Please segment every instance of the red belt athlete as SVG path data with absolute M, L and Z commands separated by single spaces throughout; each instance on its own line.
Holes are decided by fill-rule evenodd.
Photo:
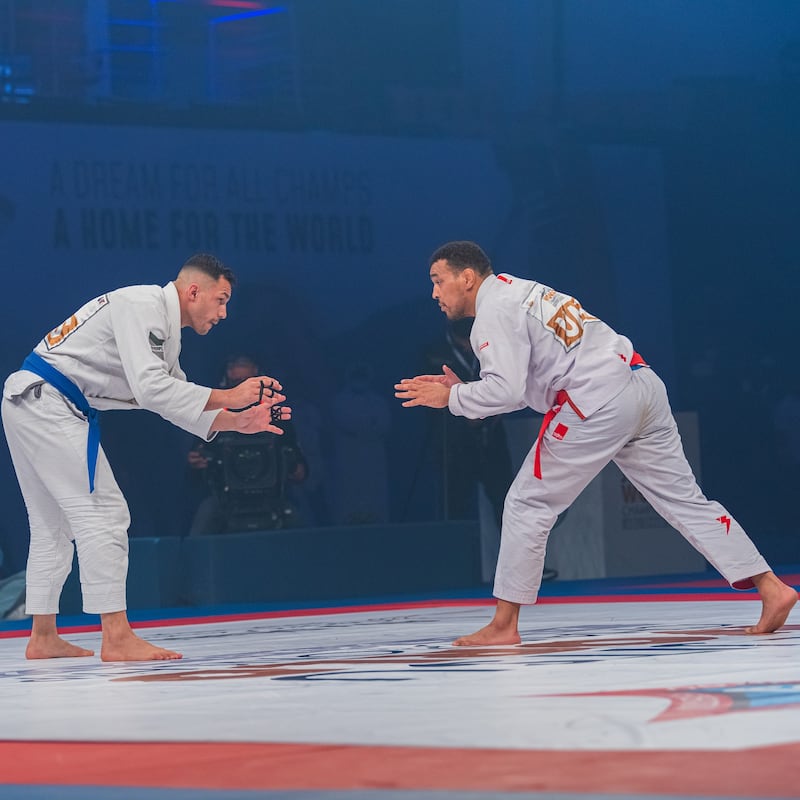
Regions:
M 761 617 L 748 633 L 771 633 L 783 625 L 797 600 L 797 592 L 777 578 L 740 525 L 722 505 L 703 496 L 684 453 L 663 383 L 634 350 L 629 340 L 589 313 L 574 298 L 545 285 L 506 274 L 495 275 L 484 251 L 473 242 L 452 242 L 439 248 L 429 260 L 434 299 L 450 320 L 474 316 L 470 343 L 481 364 L 480 380 L 463 384 L 447 366 L 442 374 L 404 379 L 394 387 L 404 406 L 447 407 L 454 414 L 476 419 L 530 407 L 545 417 L 539 434 L 506 496 L 494 591 L 498 603 L 493 621 L 474 634 L 457 639 L 455 645 L 519 644 L 518 619 L 521 604 L 535 604 L 540 586 L 547 538 L 558 516 L 611 460 L 615 463 L 658 513 L 667 520 L 737 589 L 757 588 L 762 601 Z

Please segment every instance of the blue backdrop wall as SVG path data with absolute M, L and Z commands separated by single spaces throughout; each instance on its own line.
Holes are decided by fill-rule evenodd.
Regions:
M 204 340 L 187 333 L 182 362 L 197 382 L 215 383 L 225 355 L 245 348 L 285 383 L 319 451 L 317 474 L 335 495 L 337 432 L 348 422 L 335 416 L 333 399 L 357 364 L 368 365 L 370 414 L 383 421 L 372 453 L 386 482 L 388 521 L 404 522 L 441 516 L 439 464 L 430 446 L 429 415 L 400 411 L 391 394 L 395 379 L 422 369 L 425 349 L 442 334 L 443 319 L 429 297 L 427 256 L 441 241 L 470 237 L 487 248 L 497 268 L 536 278 L 577 295 L 588 309 L 624 331 L 666 379 L 676 408 L 700 412 L 703 488 L 724 501 L 776 559 L 795 560 L 792 499 L 800 472 L 795 302 L 799 269 L 800 6 L 790 1 L 599 0 L 391 2 L 302 0 L 256 4 L 262 13 L 240 19 L 214 2 L 140 3 L 64 3 L 58 21 L 42 6 L 36 26 L 24 27 L 31 3 L 8 3 L 17 24 L 0 34 L 0 60 L 7 72 L 0 107 L 0 246 L 7 292 L 0 368 L 11 372 L 37 340 L 89 297 L 127 283 L 167 282 L 191 251 L 212 250 L 233 266 L 241 280 L 226 323 Z M 133 511 L 133 536 L 184 531 L 191 506 L 185 479 L 186 437 L 150 414 L 106 414 L 104 441 Z M 25 565 L 24 513 L 6 451 L 0 453 L 1 542 L 8 570 Z M 163 35 L 159 48 L 120 39 L 148 29 L 155 13 Z M 366 460 L 360 478 L 377 470 Z

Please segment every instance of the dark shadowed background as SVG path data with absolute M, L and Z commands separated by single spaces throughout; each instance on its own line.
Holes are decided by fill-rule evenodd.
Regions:
M 737 514 L 769 559 L 797 561 L 794 498 L 800 476 L 800 391 L 796 340 L 800 237 L 800 3 L 789 0 L 288 0 L 0 0 L 0 245 L 5 293 L 1 371 L 12 372 L 39 338 L 91 297 L 127 283 L 166 283 L 192 251 L 212 250 L 240 275 L 228 320 L 204 340 L 186 331 L 182 363 L 191 380 L 215 384 L 227 354 L 249 351 L 287 387 L 301 435 L 320 438 L 316 471 L 327 491 L 318 523 L 336 523 L 337 479 L 383 481 L 388 523 L 440 518 L 441 477 L 431 429 L 439 421 L 424 411 L 400 411 L 391 384 L 424 368 L 426 350 L 443 334 L 443 318 L 430 297 L 427 256 L 448 239 L 473 238 L 487 250 L 497 269 L 535 278 L 577 296 L 585 307 L 625 333 L 668 383 L 675 409 L 699 413 L 703 489 Z M 184 472 L 189 438 L 150 413 L 104 414 L 104 443 L 133 515 L 132 536 L 185 532 L 194 501 Z M 26 517 L 6 448 L 0 452 L 0 540 L 7 573 L 25 567 Z M 337 438 L 351 425 L 370 441 L 354 462 L 342 457 Z M 349 390 L 355 374 L 363 404 L 357 419 L 348 419 L 336 394 Z

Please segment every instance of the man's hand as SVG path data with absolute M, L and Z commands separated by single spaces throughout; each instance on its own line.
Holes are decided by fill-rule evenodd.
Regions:
M 189 451 L 187 458 L 188 466 L 192 469 L 202 470 L 207 468 L 209 459 L 203 454 L 201 450 L 194 449 Z
M 223 410 L 216 416 L 209 431 L 234 431 L 245 434 L 252 434 L 267 432 L 282 436 L 284 432 L 275 422 L 280 421 L 288 421 L 291 417 L 291 408 L 286 406 L 274 409 L 266 402 L 259 404 L 240 412 L 235 412 Z
M 395 396 L 406 401 L 401 405 L 408 407 L 422 405 L 434 408 L 443 408 L 448 406 L 450 387 L 462 382 L 456 373 L 446 365 L 442 365 L 443 375 L 424 375 L 409 379 L 403 379 L 399 384 L 395 384 Z
M 213 389 L 204 410 L 215 410 L 220 408 L 235 409 L 245 408 L 255 403 L 264 404 L 267 408 L 285 401 L 285 396 L 281 394 L 282 386 L 276 379 L 266 376 L 259 376 L 246 379 L 236 386 L 230 389 Z
M 406 379 L 395 385 L 395 397 L 404 400 L 403 407 L 424 406 L 435 408 L 444 408 L 448 406 L 450 387 L 446 382 L 446 376 L 433 376 L 429 375 Z
M 440 382 L 449 387 L 450 387 L 463 382 L 453 370 L 448 365 L 443 365 L 442 368 L 443 372 L 443 376 L 435 376 L 440 379 Z
M 260 403 L 270 407 L 286 400 L 285 396 L 279 393 L 282 388 L 281 384 L 274 379 L 267 376 L 260 376 L 246 379 L 241 383 L 227 391 L 228 396 L 227 409 L 242 408 L 255 403 Z

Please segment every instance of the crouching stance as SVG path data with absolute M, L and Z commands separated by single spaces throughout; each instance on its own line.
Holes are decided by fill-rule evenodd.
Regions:
M 434 297 L 449 320 L 474 317 L 470 340 L 481 367 L 479 380 L 463 384 L 446 366 L 441 374 L 404 379 L 394 387 L 404 406 L 447 408 L 454 414 L 474 419 L 530 408 L 544 415 L 541 430 L 506 496 L 494 590 L 497 603 L 494 619 L 477 633 L 457 639 L 455 645 L 518 644 L 519 606 L 536 602 L 541 582 L 547 538 L 557 518 L 610 460 L 614 462 L 656 510 L 676 529 L 737 589 L 757 588 L 762 600 L 762 616 L 748 633 L 771 633 L 783 625 L 797 600 L 797 592 L 777 578 L 743 529 L 723 506 L 703 496 L 685 456 L 663 383 L 627 339 L 582 308 L 577 299 L 539 283 L 506 274 L 495 275 L 487 255 L 473 242 L 453 242 L 440 247 L 429 260 Z
M 188 382 L 179 364 L 182 327 L 189 327 L 202 336 L 224 318 L 235 280 L 232 271 L 213 256 L 198 253 L 184 264 L 175 280 L 163 286 L 127 286 L 91 300 L 43 338 L 5 383 L 2 402 L 3 427 L 29 517 L 30 545 L 26 576 L 26 613 L 33 617 L 31 636 L 26 651 L 27 658 L 91 656 L 93 652 L 65 641 L 58 634 L 56 622 L 60 596 L 77 548 L 84 611 L 102 617 L 102 661 L 176 660 L 181 654 L 154 645 L 134 634 L 126 614 L 129 510 L 100 444 L 98 412 L 108 409 L 148 409 L 176 425 L 207 440 L 220 431 L 283 433 L 273 422 L 292 416 L 278 382 L 266 376 L 252 378 L 231 389 L 213 389 Z

